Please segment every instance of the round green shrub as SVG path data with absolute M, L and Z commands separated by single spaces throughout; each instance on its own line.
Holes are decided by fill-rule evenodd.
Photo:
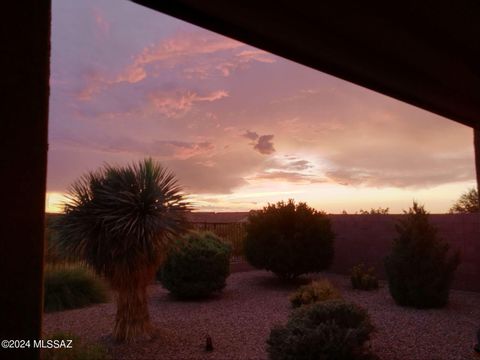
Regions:
M 213 233 L 209 232 L 191 232 L 182 238 L 169 252 L 165 262 L 159 273 L 159 279 L 164 287 L 169 290 L 172 294 L 179 298 L 197 298 L 206 297 L 215 292 L 221 291 L 226 286 L 226 279 L 229 275 L 230 269 L 230 264 L 231 246 L 223 241 Z
M 405 214 L 405 218 L 397 224 L 396 228 L 399 235 L 394 241 L 391 253 L 385 260 L 385 264 L 390 293 L 398 305 L 419 308 L 434 308 L 446 306 L 448 300 L 450 287 L 454 273 L 459 263 L 459 256 L 458 252 L 449 255 L 449 244 L 437 237 L 436 229 L 429 223 L 428 214 L 423 207 L 414 202 L 413 207 Z
M 347 360 L 370 359 L 375 358 L 369 351 L 365 345 L 370 338 L 373 327 L 366 311 L 357 305 L 339 300 L 329 300 L 298 308 L 293 311 L 286 325 L 273 327 L 267 342 L 267 351 L 271 360 L 308 360 L 312 359 L 333 360 Z
M 248 219 L 247 228 L 247 234 L 244 246 L 245 255 L 248 262 L 256 268 L 271 271 L 281 278 L 292 279 L 302 274 L 319 272 L 328 268 L 333 260 L 334 250 L 333 244 L 334 234 L 331 229 L 330 221 L 323 212 L 318 212 L 304 203 L 295 204 L 292 199 L 286 203 L 282 201 L 275 204 L 270 204 L 259 211 L 251 212 Z
M 341 295 L 339 291 L 326 279 L 321 279 L 323 280 L 314 281 L 307 285 L 303 285 L 296 291 L 290 295 L 289 299 L 291 304 L 294 309 L 301 306 L 323 301 L 335 299 L 341 299 Z
M 90 270 L 83 265 L 79 264 L 63 264 L 65 265 L 49 266 L 46 267 L 44 282 L 44 308 L 46 312 L 58 311 L 63 310 L 84 307 L 92 304 L 106 302 L 108 298 L 105 284 Z

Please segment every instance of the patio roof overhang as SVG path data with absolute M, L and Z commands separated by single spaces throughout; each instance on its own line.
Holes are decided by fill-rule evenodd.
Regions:
M 292 60 L 414 105 L 472 127 L 480 127 L 480 2 L 469 1 L 443 2 L 409 0 L 398 2 L 310 1 L 302 0 L 293 2 L 282 0 L 273 1 L 177 0 L 132 0 L 135 2 Z

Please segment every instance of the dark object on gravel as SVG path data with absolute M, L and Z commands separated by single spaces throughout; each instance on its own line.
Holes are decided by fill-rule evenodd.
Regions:
M 480 327 L 477 332 L 477 343 L 474 347 L 474 349 L 476 353 L 480 353 Z
M 210 352 L 214 350 L 211 336 L 207 335 L 206 340 L 206 345 L 205 350 Z

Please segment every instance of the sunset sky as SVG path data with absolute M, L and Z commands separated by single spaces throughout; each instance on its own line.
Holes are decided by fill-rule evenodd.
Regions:
M 247 211 L 284 199 L 293 198 L 330 213 L 353 212 L 374 207 L 388 207 L 397 214 L 417 200 L 433 213 L 445 213 L 460 194 L 475 184 L 472 129 L 355 85 L 129 2 L 117 0 L 53 0 L 49 150 L 47 197 L 47 211 L 58 211 L 62 196 L 73 181 L 86 172 L 107 163 L 123 165 L 150 156 L 174 171 L 199 211 Z

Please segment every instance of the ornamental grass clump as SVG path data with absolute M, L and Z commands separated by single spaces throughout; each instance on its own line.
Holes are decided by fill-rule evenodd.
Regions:
M 275 204 L 270 204 L 261 210 L 250 213 L 247 225 L 247 234 L 244 245 L 245 256 L 247 260 L 253 267 L 270 271 L 283 279 L 293 279 L 303 274 L 319 272 L 328 268 L 332 263 L 334 252 L 333 243 L 334 237 L 329 218 L 323 212 L 319 212 L 303 203 L 295 204 L 292 199 L 287 202 L 279 202 Z
M 44 308 L 46 312 L 51 312 L 84 307 L 92 304 L 106 302 L 108 298 L 106 287 L 103 281 L 84 265 L 79 263 L 67 264 L 53 266 L 49 265 L 45 268 L 44 285 Z
M 450 286 L 453 280 L 454 273 L 459 263 L 459 252 L 450 253 L 450 247 L 448 243 L 438 237 L 436 228 L 430 224 L 428 214 L 423 207 L 414 202 L 412 207 L 405 214 L 405 218 L 396 225 L 398 236 L 394 241 L 390 255 L 386 258 L 385 263 L 390 292 L 396 303 L 402 306 L 408 306 L 418 308 L 435 308 L 445 306 L 448 301 Z
M 217 236 L 210 232 L 191 232 L 179 240 L 171 249 L 168 254 L 165 262 L 158 273 L 163 286 L 167 289 L 175 296 L 182 299 L 197 298 L 207 297 L 213 293 L 219 292 L 225 287 L 227 278 L 230 272 L 230 259 L 232 247 Z
M 341 295 L 339 291 L 326 279 L 321 279 L 323 280 L 314 281 L 307 285 L 303 285 L 296 291 L 289 296 L 289 299 L 292 307 L 295 308 L 299 307 L 303 305 L 307 305 L 318 302 L 335 299 L 341 299 Z
M 332 360 L 363 360 L 375 358 L 366 345 L 370 338 L 373 327 L 366 311 L 357 305 L 340 300 L 330 300 L 300 307 L 292 312 L 286 325 L 273 327 L 267 342 L 267 350 L 270 360 L 309 360 L 313 359 Z
M 354 266 L 351 271 L 350 277 L 352 286 L 354 289 L 365 290 L 370 291 L 368 290 L 373 290 L 378 289 L 379 285 L 378 279 L 375 273 L 375 269 L 372 267 L 367 268 L 362 262 L 361 264 Z
M 164 258 L 171 240 L 181 236 L 189 227 L 184 214 L 189 207 L 173 174 L 151 159 L 147 159 L 137 164 L 121 167 L 105 166 L 97 171 L 88 173 L 72 185 L 69 192 L 69 200 L 65 206 L 65 215 L 56 221 L 55 227 L 58 235 L 58 244 L 66 253 L 81 258 L 99 275 L 105 278 L 117 295 L 117 311 L 113 335 L 117 341 L 129 341 L 141 337 L 149 337 L 152 329 L 149 318 L 146 287 L 153 281 L 156 271 Z

